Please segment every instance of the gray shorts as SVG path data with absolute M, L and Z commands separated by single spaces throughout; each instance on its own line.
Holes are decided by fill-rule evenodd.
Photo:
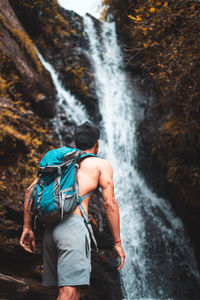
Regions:
M 73 286 L 88 285 L 90 284 L 91 262 L 91 244 L 89 232 L 84 222 L 84 220 L 80 215 L 72 214 L 61 222 L 56 224 L 48 224 L 44 236 L 43 258 L 44 270 L 42 284 L 46 286 Z

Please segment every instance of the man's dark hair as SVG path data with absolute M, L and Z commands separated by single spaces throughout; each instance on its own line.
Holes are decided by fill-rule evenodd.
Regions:
M 90 122 L 86 122 L 76 127 L 74 131 L 74 135 L 76 147 L 80 149 L 81 150 L 86 150 L 91 148 L 95 145 L 97 141 L 100 137 L 100 131 L 98 127 L 94 124 Z

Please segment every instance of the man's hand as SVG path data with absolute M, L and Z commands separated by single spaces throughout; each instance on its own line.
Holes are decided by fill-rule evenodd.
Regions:
M 33 253 L 36 248 L 35 245 L 35 236 L 32 230 L 33 229 L 25 228 L 22 233 L 20 241 L 20 245 L 27 251 Z
M 120 256 L 120 263 L 117 269 L 119 270 L 123 267 L 125 259 L 125 254 L 122 248 L 121 244 L 115 244 L 113 249 L 114 257 L 116 260 L 118 256 L 119 258 Z

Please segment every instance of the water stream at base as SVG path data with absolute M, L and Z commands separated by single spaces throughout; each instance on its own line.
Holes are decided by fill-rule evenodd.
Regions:
M 121 235 L 126 256 L 126 263 L 121 272 L 121 277 L 124 299 L 135 300 L 159 300 L 163 299 L 184 300 L 195 300 L 200 298 L 200 280 L 193 252 L 185 235 L 182 223 L 173 213 L 168 203 L 151 192 L 135 168 L 135 164 L 137 157 L 137 142 L 135 136 L 135 128 L 133 95 L 134 91 L 127 88 L 120 49 L 116 40 L 115 23 L 103 23 L 101 29 L 101 39 L 98 35 L 90 17 L 84 17 L 85 31 L 88 37 L 90 45 L 89 55 L 94 68 L 99 104 L 99 112 L 103 118 L 100 124 L 102 135 L 100 143 L 100 156 L 110 160 L 114 171 L 115 195 L 120 208 Z M 42 62 L 46 69 L 50 72 L 57 91 L 59 102 L 59 111 L 66 111 L 67 118 L 71 117 L 78 125 L 89 118 L 84 108 L 76 99 L 63 89 L 53 68 L 40 56 Z M 58 134 L 60 121 L 59 114 L 54 121 Z

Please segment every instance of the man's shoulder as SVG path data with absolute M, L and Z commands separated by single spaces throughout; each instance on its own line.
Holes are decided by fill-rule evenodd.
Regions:
M 83 165 L 85 161 L 85 165 L 90 166 L 91 168 L 95 168 L 94 167 L 99 169 L 100 170 L 108 169 L 112 169 L 112 167 L 110 161 L 106 159 L 96 156 L 94 157 L 90 157 L 87 159 L 83 160 Z
M 100 167 L 101 168 L 112 168 L 110 161 L 106 159 L 98 157 L 95 158 L 98 160 L 96 160 Z

